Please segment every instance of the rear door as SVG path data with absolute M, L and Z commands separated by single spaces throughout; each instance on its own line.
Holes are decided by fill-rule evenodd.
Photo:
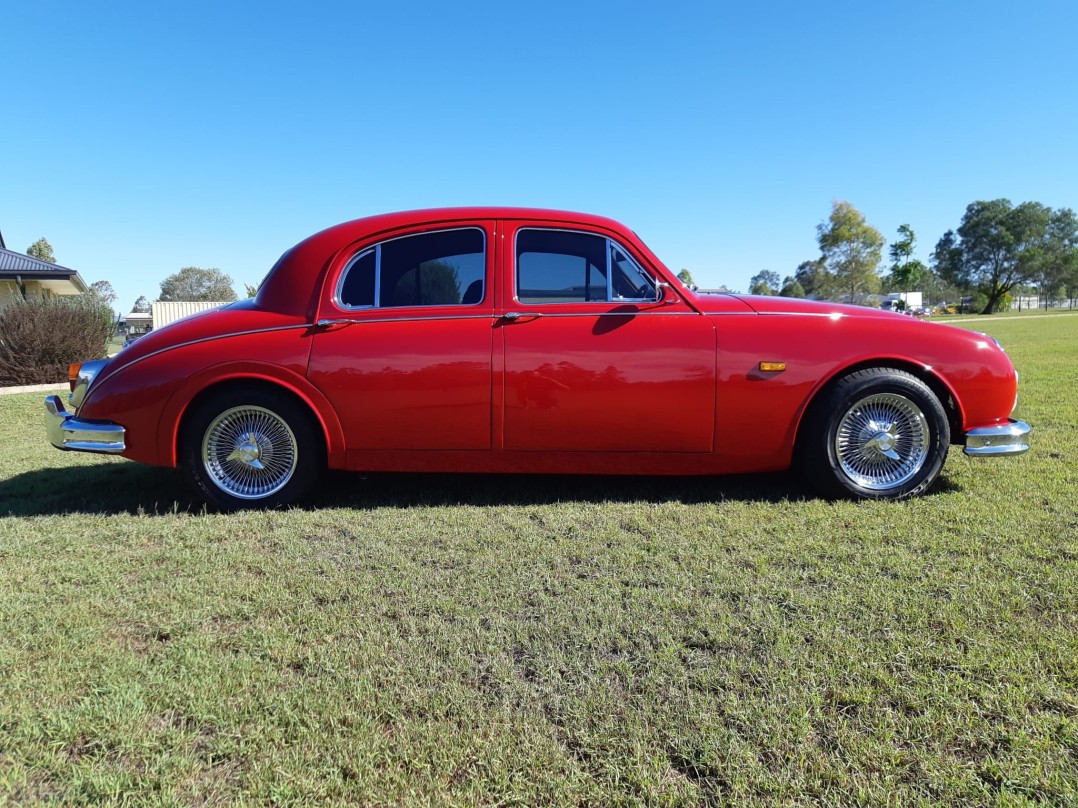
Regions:
M 449 450 L 478 451 L 491 449 L 491 359 L 494 312 L 493 269 L 494 222 L 476 221 L 395 234 L 358 245 L 347 255 L 320 308 L 323 324 L 314 339 L 308 376 L 331 400 L 342 422 L 350 457 L 374 450 Z

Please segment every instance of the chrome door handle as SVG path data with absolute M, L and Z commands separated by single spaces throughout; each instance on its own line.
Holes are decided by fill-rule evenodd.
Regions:
M 524 318 L 538 318 L 542 316 L 542 313 L 530 312 L 520 312 L 510 311 L 501 316 L 504 320 L 515 321 Z

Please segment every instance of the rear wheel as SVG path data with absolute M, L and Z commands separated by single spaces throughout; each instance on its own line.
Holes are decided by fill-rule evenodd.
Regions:
M 798 449 L 798 465 L 809 480 L 827 495 L 872 499 L 902 499 L 923 493 L 935 482 L 944 464 L 950 441 L 949 423 L 941 402 L 925 383 L 907 372 L 888 368 L 871 368 L 852 373 L 842 378 L 812 406 L 801 432 Z
M 181 453 L 185 472 L 197 491 L 211 504 L 223 510 L 282 507 L 294 503 L 310 491 L 324 466 L 322 443 L 309 413 L 293 399 L 282 393 L 253 388 L 227 390 L 213 395 L 198 404 L 189 416 L 182 438 Z

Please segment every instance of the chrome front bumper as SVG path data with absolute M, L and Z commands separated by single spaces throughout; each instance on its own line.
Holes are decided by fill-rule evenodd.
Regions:
M 104 453 L 122 453 L 125 449 L 125 430 L 123 426 L 112 423 L 97 423 L 78 420 L 75 416 L 67 412 L 58 395 L 50 395 L 44 400 L 46 429 L 49 440 L 55 447 L 64 450 Z
M 1010 419 L 1008 423 L 989 427 L 975 428 L 966 433 L 964 453 L 968 455 L 986 457 L 1021 454 L 1029 449 L 1028 436 L 1032 428 L 1023 421 Z

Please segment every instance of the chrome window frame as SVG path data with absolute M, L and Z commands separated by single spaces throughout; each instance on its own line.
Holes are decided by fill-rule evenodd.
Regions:
M 653 285 L 657 291 L 662 280 L 647 269 L 621 242 L 603 234 L 572 228 L 542 227 L 524 226 L 517 229 L 514 235 L 513 254 L 513 301 L 518 304 L 531 306 L 542 305 L 562 306 L 567 305 L 607 305 L 619 303 L 643 303 L 654 302 L 654 298 L 614 298 L 612 278 L 612 250 L 615 246 L 640 270 L 643 275 L 651 279 Z M 533 231 L 578 234 L 605 240 L 606 301 L 566 301 L 537 303 L 519 300 L 519 258 L 518 249 L 519 235 L 525 231 Z
M 389 310 L 438 308 L 450 306 L 459 307 L 477 307 L 482 305 L 486 299 L 488 288 L 488 243 L 486 229 L 477 225 L 467 225 L 462 227 L 453 227 L 409 233 L 380 241 L 359 251 L 347 261 L 338 278 L 332 300 L 335 306 L 343 311 Z M 403 306 L 379 306 L 381 286 L 381 249 L 384 244 L 408 238 L 460 231 L 475 230 L 482 234 L 482 270 L 483 292 L 480 300 L 474 303 L 453 303 L 419 304 Z M 375 254 L 374 287 L 374 300 L 373 305 L 352 306 L 344 303 L 341 297 L 346 278 L 356 263 L 369 254 L 373 250 Z

